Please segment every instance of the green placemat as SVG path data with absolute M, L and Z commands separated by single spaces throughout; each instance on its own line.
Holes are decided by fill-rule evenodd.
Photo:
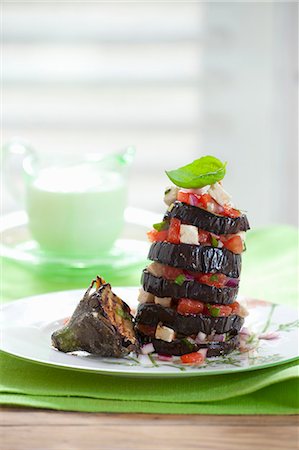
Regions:
M 60 410 L 117 412 L 227 414 L 296 414 L 299 406 L 298 362 L 291 363 L 256 371 L 233 374 L 177 379 L 162 379 L 156 380 L 125 378 L 85 373 L 40 365 L 16 358 L 5 354 L 1 354 L 1 377 L 0 398 L 1 404 L 47 408 Z M 244 254 L 241 289 L 241 294 L 295 306 L 297 298 L 297 287 L 298 265 L 297 261 L 298 237 L 296 229 L 284 226 L 258 230 L 249 233 L 247 244 L 248 251 Z M 25 296 L 63 289 L 84 288 L 89 284 L 89 279 L 77 279 L 68 280 L 42 274 L 6 261 L 2 261 L 2 294 L 5 301 Z M 114 277 L 109 280 L 113 285 L 123 285 L 138 284 L 141 272 L 137 271 L 129 277 Z

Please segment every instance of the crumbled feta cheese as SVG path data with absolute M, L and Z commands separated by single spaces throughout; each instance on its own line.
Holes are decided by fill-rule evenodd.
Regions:
M 163 265 L 159 263 L 155 262 L 153 263 L 151 263 L 147 268 L 148 271 L 153 275 L 157 277 L 159 277 L 163 276 Z
M 169 206 L 174 202 L 176 201 L 179 188 L 175 186 L 170 186 L 165 189 L 164 198 L 164 203 Z
M 160 297 L 155 297 L 154 302 L 156 303 L 154 304 L 159 304 L 164 307 L 170 307 L 172 298 L 170 297 L 158 298 Z
M 199 244 L 198 235 L 198 228 L 192 225 L 187 225 L 181 224 L 180 229 L 180 242 L 182 243 L 198 245 Z
M 143 303 L 153 303 L 154 301 L 154 295 L 143 290 L 145 289 L 141 288 L 139 291 L 138 302 L 142 304 Z
M 98 318 L 98 313 L 94 311 L 93 310 L 92 315 L 94 318 Z
M 158 339 L 168 342 L 171 342 L 174 338 L 175 334 L 174 330 L 165 326 L 163 326 L 159 324 L 157 327 L 155 334 L 155 338 Z
M 231 204 L 231 196 L 225 191 L 221 185 L 222 184 L 216 183 L 211 185 L 208 191 L 208 193 L 216 202 L 222 206 L 229 205 Z

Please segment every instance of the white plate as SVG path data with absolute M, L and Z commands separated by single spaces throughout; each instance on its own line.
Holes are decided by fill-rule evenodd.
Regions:
M 298 357 L 298 315 L 296 310 L 284 306 L 272 304 L 268 302 L 251 299 L 245 300 L 250 313 L 245 323 L 257 334 L 275 331 L 279 337 L 272 340 L 260 340 L 257 350 L 247 353 L 234 352 L 227 356 L 209 359 L 205 365 L 197 367 L 190 367 L 179 363 L 179 357 L 175 363 L 166 363 L 144 356 L 121 359 L 103 358 L 82 353 L 78 355 L 61 353 L 51 347 L 51 335 L 53 331 L 61 327 L 65 318 L 71 315 L 83 294 L 83 290 L 73 290 L 44 294 L 13 302 L 2 306 L 1 322 L 2 336 L 1 348 L 4 352 L 39 363 L 84 371 L 90 371 L 108 374 L 144 377 L 194 376 L 238 372 L 264 368 L 293 360 Z M 132 307 L 136 309 L 137 287 L 118 287 L 113 290 Z

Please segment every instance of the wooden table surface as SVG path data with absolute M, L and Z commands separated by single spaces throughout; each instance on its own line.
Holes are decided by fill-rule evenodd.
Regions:
M 190 449 L 221 450 L 297 450 L 299 442 L 298 437 L 298 416 L 229 416 L 173 415 L 126 414 L 58 412 L 54 411 L 11 408 L 1 408 L 1 450 L 75 450 L 80 449 L 123 450 L 185 450 Z

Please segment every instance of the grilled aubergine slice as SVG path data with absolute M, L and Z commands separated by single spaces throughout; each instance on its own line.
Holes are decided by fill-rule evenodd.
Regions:
M 78 305 L 69 321 L 62 329 L 55 331 L 52 335 L 52 343 L 54 347 L 63 352 L 86 351 L 92 354 L 109 357 L 122 357 L 137 349 L 137 341 L 133 326 L 133 318 L 130 312 L 130 307 L 112 292 L 110 284 L 103 283 L 103 280 L 98 277 L 97 280 L 93 280 L 83 298 Z M 91 293 L 91 291 L 96 283 L 96 290 Z
M 227 354 L 231 352 L 236 349 L 239 343 L 239 339 L 238 335 L 232 335 L 229 339 L 224 342 L 197 343 L 191 343 L 188 339 L 184 338 L 180 339 L 176 339 L 171 342 L 165 342 L 165 341 L 153 338 L 149 338 L 148 336 L 140 336 L 140 341 L 142 345 L 143 345 L 149 342 L 152 342 L 156 353 L 160 354 L 169 355 L 180 356 L 189 353 L 196 352 L 201 349 L 207 348 L 207 357 L 213 357 Z
M 241 255 L 232 253 L 232 252 L 224 248 L 216 248 L 208 246 L 202 246 L 186 244 L 182 243 L 178 244 L 173 244 L 165 241 L 163 242 L 155 242 L 151 245 L 148 256 L 149 259 L 164 264 L 178 268 L 197 272 L 208 273 L 220 272 L 230 277 L 238 278 L 240 276 L 241 268 Z
M 201 208 L 189 205 L 176 201 L 169 212 L 165 213 L 164 220 L 168 220 L 172 218 L 176 218 L 181 220 L 181 222 L 195 226 L 199 228 L 213 233 L 218 235 L 225 234 L 234 234 L 242 231 L 246 231 L 250 229 L 248 220 L 245 214 L 235 218 L 226 217 L 213 214 Z
M 182 285 L 177 284 L 173 281 L 168 280 L 164 278 L 153 275 L 149 270 L 145 269 L 142 275 L 141 281 L 144 290 L 158 297 L 170 297 L 175 299 L 184 298 L 188 298 L 201 301 L 205 303 L 214 303 L 226 305 L 234 302 L 237 296 L 239 287 L 223 287 L 219 288 L 200 283 L 196 281 L 190 280 L 184 281 Z
M 139 325 L 145 325 L 155 328 L 160 323 L 174 330 L 176 333 L 188 336 L 202 332 L 208 335 L 214 332 L 218 334 L 223 334 L 229 332 L 238 332 L 241 328 L 244 322 L 244 318 L 235 314 L 228 316 L 213 317 L 201 314 L 195 315 L 181 315 L 171 308 L 164 307 L 158 304 L 150 303 L 144 303 L 139 305 L 135 321 L 137 330 Z

